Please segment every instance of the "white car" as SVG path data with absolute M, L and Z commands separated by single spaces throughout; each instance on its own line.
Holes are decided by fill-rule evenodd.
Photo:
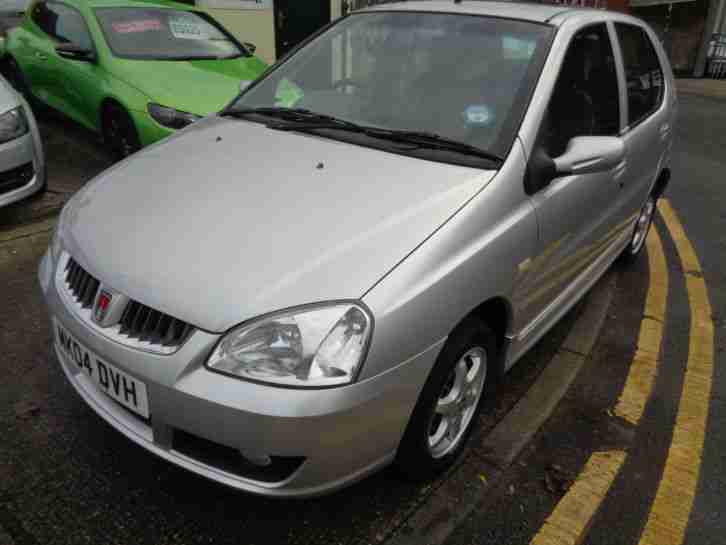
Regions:
M 45 163 L 41 139 L 33 113 L 25 99 L 13 89 L 7 81 L 0 76 L 0 207 L 43 192 L 46 188 L 46 180 Z

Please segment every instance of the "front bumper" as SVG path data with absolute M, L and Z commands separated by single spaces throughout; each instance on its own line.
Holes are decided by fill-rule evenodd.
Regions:
M 44 186 L 46 180 L 45 167 L 40 140 L 33 132 L 38 129 L 33 128 L 34 130 L 23 136 L 14 140 L 0 144 L 0 207 L 19 201 L 34 194 Z M 19 187 L 15 183 L 8 186 L 2 183 L 4 174 L 13 172 L 21 166 L 32 164 L 33 175 Z
M 126 437 L 166 460 L 217 482 L 252 493 L 282 497 L 306 497 L 326 493 L 351 483 L 391 462 L 419 393 L 440 348 L 439 344 L 380 375 L 345 387 L 314 390 L 287 389 L 249 383 L 208 371 L 203 364 L 220 336 L 197 330 L 175 354 L 157 355 L 126 347 L 96 333 L 78 319 L 65 305 L 58 291 L 60 277 L 54 270 L 50 257 L 46 254 L 39 269 L 40 282 L 51 316 L 88 348 L 112 364 L 145 383 L 148 391 L 150 417 L 147 421 L 131 414 L 104 393 L 55 347 L 57 357 L 70 382 L 91 408 Z M 191 436 L 226 448 L 244 451 L 252 459 L 266 457 L 303 460 L 281 480 L 271 482 L 222 467 L 211 458 L 192 456 L 176 446 L 178 438 Z

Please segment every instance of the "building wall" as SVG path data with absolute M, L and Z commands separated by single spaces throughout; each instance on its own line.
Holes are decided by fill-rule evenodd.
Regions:
M 671 9 L 667 4 L 632 8 L 633 15 L 641 18 L 651 25 L 662 41 L 671 61 L 674 71 L 678 74 L 689 74 L 693 71 L 704 34 L 707 13 L 709 4 L 709 0 L 694 0 L 696 1 L 673 4 Z
M 274 0 L 268 0 L 262 3 L 263 8 L 249 9 L 234 7 L 234 0 L 196 0 L 196 5 L 203 8 L 214 17 L 232 33 L 239 41 L 254 43 L 257 47 L 256 55 L 270 64 L 274 63 L 276 59 L 276 37 L 275 33 Z M 342 0 L 331 0 L 331 18 L 336 20 L 341 14 Z
M 253 43 L 257 47 L 256 55 L 266 62 L 271 63 L 275 62 L 275 44 L 274 13 L 273 9 L 262 9 L 258 10 L 242 9 L 216 8 L 201 5 L 204 9 L 230 31 L 239 41 Z

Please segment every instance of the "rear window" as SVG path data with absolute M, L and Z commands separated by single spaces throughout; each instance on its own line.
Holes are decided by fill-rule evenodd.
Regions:
M 225 59 L 248 55 L 224 30 L 205 14 L 189 11 L 158 8 L 103 8 L 96 10 L 96 16 L 101 26 L 107 42 L 114 55 L 123 58 L 153 60 Z
M 633 126 L 647 117 L 657 109 L 662 102 L 664 94 L 664 77 L 662 68 L 653 45 L 645 30 L 638 26 L 621 23 L 616 23 L 615 26 L 622 52 L 626 76 L 628 105 L 628 125 Z

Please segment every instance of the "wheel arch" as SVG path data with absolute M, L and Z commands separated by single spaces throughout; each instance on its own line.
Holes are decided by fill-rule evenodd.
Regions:
M 485 300 L 472 309 L 469 313 L 460 320 L 452 330 L 452 334 L 458 328 L 465 322 L 471 318 L 478 319 L 487 325 L 493 332 L 496 338 L 497 348 L 496 371 L 498 377 L 504 374 L 504 364 L 506 360 L 507 336 L 512 321 L 513 313 L 512 306 L 509 300 L 502 296 L 494 296 Z
M 105 119 L 105 116 L 108 110 L 113 107 L 118 107 L 122 109 L 127 112 L 129 111 L 123 103 L 116 98 L 112 96 L 105 96 L 101 101 L 99 106 L 98 115 L 98 126 L 101 132 L 103 132 Z

